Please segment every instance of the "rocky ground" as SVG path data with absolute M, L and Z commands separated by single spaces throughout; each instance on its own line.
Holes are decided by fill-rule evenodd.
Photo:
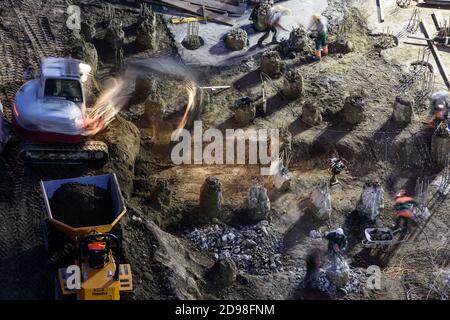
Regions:
M 118 117 L 97 138 L 108 142 L 111 160 L 104 168 L 30 167 L 17 160 L 16 138 L 0 157 L 0 170 L 4 173 L 0 183 L 0 279 L 3 284 L 0 298 L 51 298 L 53 294 L 53 271 L 45 252 L 45 238 L 41 227 L 45 217 L 37 181 L 110 172 L 116 172 L 126 200 L 128 212 L 121 223 L 125 260 L 132 266 L 135 291 L 125 298 L 138 299 L 435 299 L 448 298 L 448 200 L 438 190 L 442 173 L 433 162 L 430 148 L 432 132 L 420 123 L 426 113 L 427 94 L 406 70 L 387 61 L 382 52 L 398 45 L 390 35 L 372 34 L 366 25 L 367 13 L 351 7 L 351 1 L 330 1 L 325 14 L 332 23 L 330 40 L 331 54 L 319 62 L 312 62 L 310 40 L 302 53 L 280 60 L 280 75 L 266 79 L 267 111 L 264 116 L 259 115 L 244 128 L 279 128 L 290 133 L 291 155 L 289 165 L 290 187 L 283 191 L 275 190 L 269 177 L 261 176 L 257 166 L 193 165 L 175 165 L 170 161 L 168 137 L 183 115 L 187 98 L 185 77 L 154 77 L 144 80 L 143 88 L 149 88 L 140 100 L 137 90 Z M 109 77 L 122 75 L 104 40 L 89 39 L 85 34 L 78 38 L 66 30 L 51 37 L 48 43 L 35 39 L 25 23 L 19 27 L 27 12 L 39 9 L 46 13 L 52 27 L 64 29 L 62 20 L 57 18 L 64 4 L 55 0 L 53 4 L 24 1 L 6 3 L 12 11 L 1 10 L 0 36 L 5 39 L 0 57 L 15 73 L 1 66 L 0 89 L 2 102 L 9 111 L 12 96 L 22 82 L 22 72 L 41 56 L 52 54 L 60 55 L 74 48 L 82 48 L 78 53 L 87 59 L 95 57 L 92 44 L 97 52 L 97 70 L 92 89 L 93 101 Z M 191 70 L 200 85 L 232 85 L 228 90 L 203 94 L 201 107 L 197 106 L 190 115 L 200 114 L 204 129 L 215 127 L 222 129 L 244 127 L 234 119 L 233 101 L 244 95 L 255 98 L 258 111 L 262 106 L 259 55 L 236 66 L 221 69 Z M 398 189 L 405 188 L 414 193 L 419 177 L 430 182 L 426 196 L 431 218 L 411 230 L 402 243 L 383 252 L 365 249 L 362 244 L 365 228 L 373 225 L 390 226 L 393 222 L 393 197 Z M 148 56 L 174 56 L 171 39 L 162 20 L 157 17 L 155 47 L 143 49 L 136 46 L 139 12 L 116 6 L 124 21 L 126 58 Z M 329 179 L 329 157 L 339 153 L 348 163 L 348 170 L 339 179 L 341 183 L 330 188 L 331 213 L 327 220 L 319 220 L 308 210 L 310 194 Z M 356 208 L 366 181 L 378 181 L 384 192 L 384 202 L 375 221 L 369 221 Z M 349 236 L 349 248 L 345 254 L 346 264 L 320 258 L 327 245 L 322 234 L 341 226 Z M 300 99 L 289 100 L 283 93 L 282 70 L 296 70 L 303 76 L 303 88 Z M 397 95 L 415 104 L 411 123 L 399 124 L 390 118 Z M 95 6 L 82 6 L 87 21 L 101 34 L 104 30 L 104 8 Z M 374 264 L 383 271 L 382 286 L 379 290 L 368 289 L 366 269 Z M 264 203 L 255 209 L 249 201 L 249 189 L 256 185 L 267 190 L 256 203 Z M 201 199 L 205 191 L 221 200 L 221 205 Z M 23 45 L 12 42 L 13 34 L 24 38 Z M 347 274 L 347 283 L 337 286 L 341 273 Z M 20 60 L 13 59 L 15 51 L 22 53 Z M 217 178 L 205 186 L 206 177 Z M 127 88 L 133 95 L 134 81 Z M 314 290 L 307 286 L 314 279 Z

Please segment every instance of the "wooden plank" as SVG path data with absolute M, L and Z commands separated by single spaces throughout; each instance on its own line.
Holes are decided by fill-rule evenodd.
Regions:
M 438 0 L 426 0 L 424 3 L 424 4 L 433 5 L 439 6 L 450 7 L 450 1 Z
M 437 65 L 443 80 L 448 89 L 450 89 L 450 82 L 446 71 L 443 63 L 439 54 L 439 52 L 436 46 L 432 40 L 427 40 L 429 46 Z M 426 38 L 431 39 L 432 39 L 432 35 L 429 31 L 424 20 L 421 20 L 421 24 L 423 32 Z
M 436 28 L 439 32 L 439 30 L 444 28 L 444 20 L 440 12 L 433 12 L 432 14 L 432 18 Z
M 182 0 L 182 1 L 207 7 L 208 8 L 218 9 L 219 10 L 242 15 L 245 11 L 244 7 L 235 6 L 227 4 L 212 0 Z
M 180 0 L 157 0 L 162 4 L 166 4 L 174 7 L 179 8 L 199 16 L 203 17 L 202 7 L 197 6 L 189 4 Z M 224 25 L 234 26 L 234 20 L 225 15 L 221 15 L 213 12 L 209 10 L 205 10 L 206 12 L 206 16 L 209 20 L 223 23 Z M 148 2 L 154 2 L 152 1 L 142 0 Z
M 382 23 L 384 22 L 384 16 L 381 0 L 376 0 L 378 13 L 379 22 Z

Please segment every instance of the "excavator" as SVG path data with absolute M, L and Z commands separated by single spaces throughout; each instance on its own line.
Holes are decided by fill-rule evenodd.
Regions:
M 89 137 L 86 132 L 97 132 L 101 130 L 103 125 L 101 119 L 89 116 L 86 108 L 84 87 L 83 83 L 87 81 L 91 67 L 79 60 L 70 58 L 60 58 L 49 57 L 41 59 L 40 76 L 25 83 L 16 94 L 13 105 L 12 120 L 12 126 L 15 133 L 24 141 L 19 147 L 19 154 L 24 160 L 35 163 L 65 163 L 105 162 L 108 158 L 108 147 L 103 141 L 96 141 Z

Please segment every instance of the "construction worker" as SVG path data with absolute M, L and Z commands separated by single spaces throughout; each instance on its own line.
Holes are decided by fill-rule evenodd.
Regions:
M 313 30 L 317 30 L 317 36 L 315 39 L 315 58 L 319 61 L 322 57 L 322 53 L 327 56 L 328 52 L 328 36 L 327 23 L 326 19 L 319 14 L 314 14 L 312 20 L 307 30 L 308 31 Z
M 402 229 L 406 231 L 408 227 L 410 219 L 413 217 L 413 207 L 417 204 L 413 198 L 406 195 L 406 190 L 402 189 L 396 194 L 395 199 L 395 203 L 394 207 L 396 212 L 397 219 L 394 230 L 400 229 L 401 225 L 405 226 Z
M 272 39 L 271 44 L 278 44 L 277 37 L 277 27 L 285 31 L 290 31 L 281 25 L 281 19 L 285 16 L 292 15 L 292 11 L 290 9 L 280 6 L 273 6 L 270 10 L 266 17 L 265 21 L 268 28 L 264 35 L 258 40 L 258 46 L 263 48 L 263 43 L 269 36 L 272 31 L 273 35 Z
M 448 119 L 449 113 L 449 91 L 443 90 L 434 93 L 430 98 L 430 111 L 427 119 L 427 123 L 434 129 L 440 122 Z
M 333 157 L 330 161 L 331 162 L 330 169 L 331 175 L 330 182 L 330 186 L 332 186 L 338 183 L 340 183 L 339 182 L 336 176 L 341 173 L 341 172 L 347 168 L 345 164 L 341 158 L 337 157 Z
M 328 253 L 330 256 L 341 255 L 343 251 L 347 249 L 348 242 L 347 237 L 344 232 L 342 228 L 337 228 L 336 230 L 329 232 L 325 233 L 325 237 L 328 241 Z

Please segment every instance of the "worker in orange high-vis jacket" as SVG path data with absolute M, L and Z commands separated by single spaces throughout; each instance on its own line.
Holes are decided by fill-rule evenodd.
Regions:
M 403 224 L 405 230 L 408 228 L 409 222 L 413 216 L 413 207 L 417 204 L 413 198 L 406 195 L 406 190 L 402 189 L 396 194 L 395 199 L 395 203 L 394 207 L 396 211 L 397 220 L 394 229 L 399 229 Z

